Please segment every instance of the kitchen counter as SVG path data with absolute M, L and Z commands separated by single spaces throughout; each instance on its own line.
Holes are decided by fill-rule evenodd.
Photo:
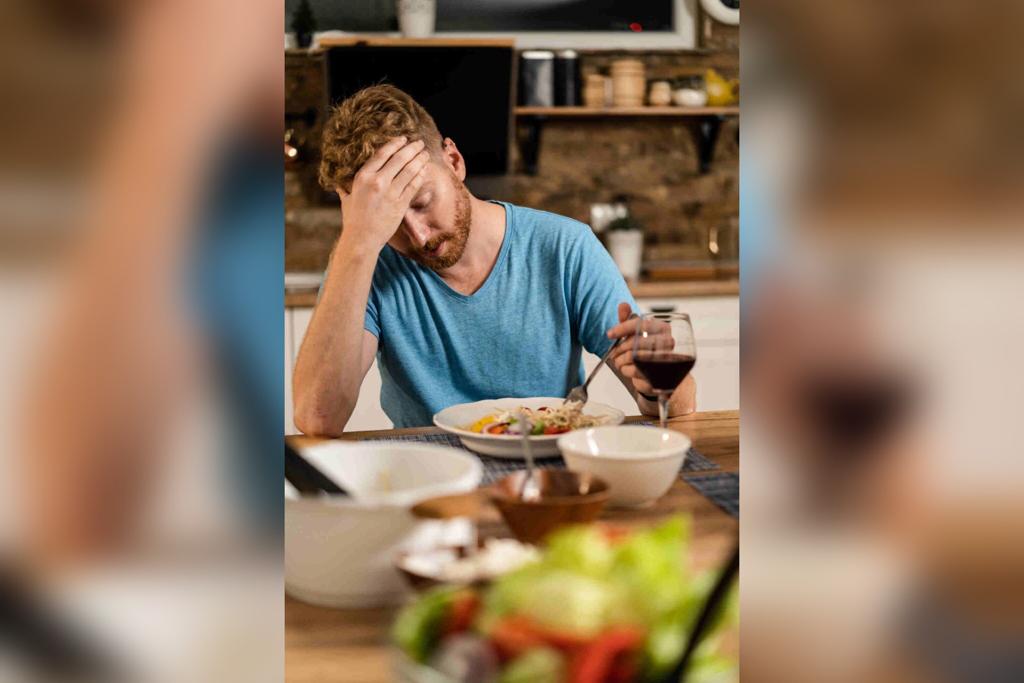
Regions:
M 663 299 L 708 296 L 735 296 L 739 294 L 739 279 L 712 279 L 710 280 L 641 281 L 630 284 L 630 290 L 636 299 Z M 286 308 L 306 308 L 315 306 L 318 287 L 308 281 L 289 285 L 286 280 L 285 303 Z
M 738 296 L 740 289 L 739 279 L 731 278 L 728 279 L 638 281 L 629 285 L 634 298 L 679 298 L 699 296 Z

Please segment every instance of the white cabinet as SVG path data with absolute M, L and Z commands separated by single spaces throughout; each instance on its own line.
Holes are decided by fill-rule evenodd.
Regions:
M 677 312 L 690 313 L 696 339 L 698 359 L 693 372 L 697 385 L 697 401 L 698 411 L 739 409 L 739 299 L 735 296 L 721 297 L 697 297 L 674 299 L 642 299 L 637 301 L 643 311 L 649 311 L 652 306 L 673 306 Z M 393 426 L 378 404 L 382 379 L 375 361 L 363 382 L 357 404 L 346 430 L 386 429 Z M 288 308 L 285 317 L 285 363 L 286 402 L 285 429 L 288 434 L 297 433 L 292 416 L 291 370 L 312 314 L 312 308 Z M 615 406 L 628 414 L 635 414 L 637 409 L 628 392 L 613 373 L 604 368 L 589 387 L 590 399 Z M 584 365 L 588 373 L 596 364 L 599 358 L 584 352 Z
M 697 410 L 735 410 L 739 408 L 739 300 L 737 296 L 719 297 L 696 297 L 672 299 L 639 299 L 637 302 L 643 312 L 649 312 L 652 306 L 671 306 L 677 312 L 690 314 L 697 347 L 697 361 L 693 373 L 697 386 Z M 627 390 L 613 373 L 603 369 L 595 378 L 588 389 L 589 399 L 615 406 L 628 414 L 635 414 L 638 410 Z M 584 352 L 584 365 L 588 373 L 598 363 L 599 357 Z
M 285 434 L 295 434 L 300 432 L 294 425 L 293 412 L 292 370 L 303 338 L 312 315 L 312 308 L 305 307 L 301 308 L 285 308 Z
M 380 406 L 381 375 L 376 361 L 374 361 L 364 379 L 358 400 L 346 428 L 350 431 L 389 429 L 393 426 L 391 421 Z
M 294 434 L 298 432 L 293 419 L 292 369 L 307 328 L 312 316 L 313 308 L 287 308 L 285 318 L 285 347 L 286 351 L 285 380 L 285 430 L 286 434 Z M 393 425 L 380 407 L 381 376 L 375 360 L 363 381 L 358 401 L 345 430 L 354 431 L 389 429 Z

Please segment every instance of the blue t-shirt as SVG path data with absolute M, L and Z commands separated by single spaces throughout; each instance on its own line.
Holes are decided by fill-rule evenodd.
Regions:
M 452 290 L 438 274 L 386 246 L 381 252 L 374 274 L 365 317 L 365 328 L 379 339 L 377 359 L 382 378 L 381 405 L 396 427 L 431 425 L 434 413 L 455 404 L 502 397 L 563 396 L 585 378 L 580 348 L 601 356 L 611 344 L 605 333 L 618 322 L 617 303 L 627 301 L 635 311 L 637 306 L 613 261 L 587 225 L 565 217 L 501 202 L 506 212 L 506 231 L 495 265 L 483 285 L 470 296 Z

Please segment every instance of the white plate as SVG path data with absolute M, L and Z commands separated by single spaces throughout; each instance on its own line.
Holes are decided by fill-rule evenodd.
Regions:
M 434 415 L 433 421 L 436 426 L 447 432 L 457 435 L 467 448 L 480 453 L 497 457 L 523 460 L 524 456 L 520 436 L 493 435 L 476 433 L 465 428 L 481 418 L 492 413 L 524 407 L 532 409 L 562 405 L 564 398 L 540 397 L 536 398 L 501 398 L 451 406 Z M 608 418 L 603 424 L 615 425 L 623 423 L 624 414 L 616 408 L 600 403 L 588 402 L 582 411 L 585 415 Z M 560 435 L 540 435 L 529 437 L 533 455 L 540 458 L 559 454 L 557 442 Z

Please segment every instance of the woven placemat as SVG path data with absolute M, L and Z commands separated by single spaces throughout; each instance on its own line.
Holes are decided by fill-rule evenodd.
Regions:
M 444 433 L 442 434 L 408 435 L 369 438 L 363 441 L 428 443 L 447 446 L 467 451 L 477 456 L 480 460 L 484 469 L 482 485 L 490 484 L 512 473 L 526 469 L 525 460 L 502 459 L 480 454 L 464 446 L 458 437 L 452 434 Z M 681 467 L 681 472 L 700 472 L 717 470 L 718 466 L 691 447 Z M 535 458 L 535 464 L 542 469 L 565 469 L 566 465 L 561 455 L 541 458 Z
M 739 474 L 718 472 L 709 474 L 693 475 L 689 474 L 683 475 L 683 479 L 700 493 L 730 515 L 739 518 Z

